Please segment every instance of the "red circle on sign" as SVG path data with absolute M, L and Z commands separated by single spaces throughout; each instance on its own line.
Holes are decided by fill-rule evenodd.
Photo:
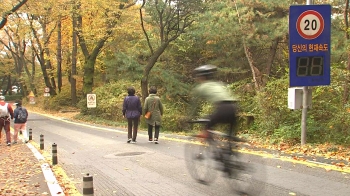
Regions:
M 317 38 L 323 31 L 324 29 L 324 20 L 322 16 L 319 12 L 312 10 L 308 10 L 304 12 L 298 17 L 296 25 L 296 28 L 300 36 L 306 39 L 313 39 Z M 318 31 L 314 34 L 310 35 L 305 34 L 301 28 L 301 24 L 302 20 L 306 15 L 312 15 L 316 16 L 319 19 L 320 23 L 320 27 Z

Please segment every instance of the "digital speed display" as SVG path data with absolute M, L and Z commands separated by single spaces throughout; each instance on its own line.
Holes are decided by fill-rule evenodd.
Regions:
M 324 60 L 322 56 L 310 56 L 306 57 L 297 57 L 296 60 L 297 65 L 296 69 L 296 73 L 297 77 L 312 76 L 323 76 L 324 72 Z

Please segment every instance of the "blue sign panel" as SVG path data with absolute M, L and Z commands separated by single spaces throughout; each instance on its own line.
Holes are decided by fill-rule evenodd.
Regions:
M 330 85 L 330 46 L 331 10 L 331 5 L 297 5 L 295 6 L 290 6 L 289 23 L 289 47 L 290 87 L 303 86 L 311 86 Z

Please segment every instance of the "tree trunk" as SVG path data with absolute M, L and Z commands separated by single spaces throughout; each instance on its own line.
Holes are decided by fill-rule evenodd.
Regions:
M 72 34 L 72 64 L 70 78 L 71 89 L 71 93 L 72 105 L 76 105 L 77 101 L 76 88 L 76 81 L 75 76 L 77 73 L 76 67 L 77 59 L 77 35 L 76 31 L 77 27 L 77 19 L 74 14 L 72 20 L 73 31 Z
M 252 75 L 255 88 L 256 91 L 259 91 L 262 84 L 262 75 L 260 71 L 254 66 L 254 62 L 252 56 L 252 55 L 249 48 L 244 40 L 243 41 L 243 45 L 248 62 L 252 72 Z
M 267 76 L 270 76 L 272 67 L 275 57 L 278 47 L 278 45 L 280 38 L 278 37 L 273 40 L 272 45 L 270 49 L 270 53 L 269 57 L 268 62 L 265 73 L 266 73 Z
M 2 16 L 2 18 L 0 22 L 0 29 L 2 29 L 5 25 L 7 21 L 7 17 L 18 10 L 19 8 L 25 4 L 28 0 L 22 0 L 24 1 L 20 1 L 9 11 L 5 12 Z
M 57 79 L 58 91 L 61 92 L 62 84 L 62 37 L 61 26 L 62 28 L 61 18 L 59 18 L 57 25 L 57 53 L 56 57 L 57 61 Z
M 30 77 L 30 87 L 34 94 L 35 95 L 37 95 L 37 91 L 36 87 L 34 83 L 35 74 L 36 74 L 35 58 L 35 53 L 33 49 L 32 51 L 32 61 L 31 59 L 32 65 L 32 71 L 31 76 L 27 75 Z
M 44 43 L 44 47 L 43 52 L 44 53 L 43 57 L 44 57 L 43 59 L 45 65 L 41 67 L 43 68 L 41 69 L 45 68 L 45 73 L 48 78 L 48 82 L 47 84 L 45 80 L 46 86 L 50 88 L 50 95 L 57 95 L 56 90 L 56 85 L 54 77 L 52 71 L 52 65 L 50 59 L 49 60 L 50 54 L 50 50 L 48 46 L 48 41 L 49 39 L 47 35 L 46 26 L 46 20 L 43 20 L 45 21 L 41 23 L 43 32 Z M 51 70 L 49 71 L 51 72 L 47 72 L 47 69 Z M 44 56 L 48 57 L 46 59 Z
M 165 50 L 169 44 L 171 42 L 164 42 L 151 56 L 148 60 L 147 65 L 144 69 L 143 74 L 143 76 L 141 80 L 141 86 L 142 98 L 143 104 L 147 96 L 149 95 L 148 90 L 148 78 L 151 70 L 154 66 L 156 63 L 158 59 Z
M 90 93 L 92 93 L 93 89 L 94 74 L 95 68 L 95 59 L 87 59 L 84 63 L 84 69 L 83 86 L 83 90 L 84 96 Z
M 349 71 L 350 73 L 350 51 L 346 51 L 348 52 L 347 66 L 346 69 L 347 73 L 345 77 L 344 87 L 343 100 L 343 104 L 345 104 L 348 102 L 349 98 L 349 92 L 350 76 Z M 349 24 L 348 17 L 349 11 L 348 13 L 349 5 L 349 0 L 346 0 L 344 12 L 344 16 L 345 30 L 345 36 L 346 40 L 349 40 L 350 38 L 348 31 L 349 31 Z
M 145 102 L 146 96 L 147 98 L 149 94 L 148 89 L 148 76 L 143 76 L 141 80 L 141 86 L 142 100 L 144 104 Z
M 12 95 L 12 88 L 11 75 L 8 75 L 7 77 L 8 81 L 7 79 L 7 84 L 8 94 L 11 95 Z

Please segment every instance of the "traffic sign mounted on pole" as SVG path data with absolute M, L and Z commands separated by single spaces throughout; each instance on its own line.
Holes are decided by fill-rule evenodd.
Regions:
M 290 6 L 289 27 L 289 47 L 290 87 L 305 86 L 311 86 L 330 85 L 330 39 L 331 17 L 331 5 L 294 5 Z
M 87 108 L 96 108 L 96 94 L 87 94 Z

